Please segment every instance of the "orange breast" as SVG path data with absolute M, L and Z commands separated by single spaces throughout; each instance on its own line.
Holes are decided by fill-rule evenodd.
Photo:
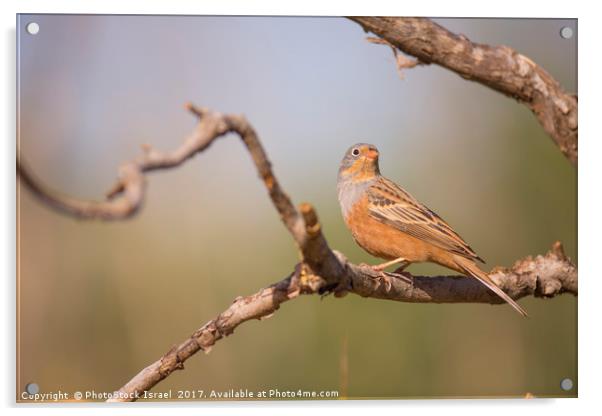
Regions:
M 353 207 L 350 211 L 345 221 L 355 240 L 362 248 L 372 255 L 383 259 L 390 260 L 402 257 L 411 262 L 416 262 L 435 261 L 442 253 L 438 253 L 442 250 L 427 243 L 380 222 L 369 215 L 367 197 L 362 197 Z

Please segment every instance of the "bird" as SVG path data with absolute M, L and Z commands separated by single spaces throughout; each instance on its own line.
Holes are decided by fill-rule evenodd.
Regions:
M 501 298 L 523 316 L 527 316 L 526 311 L 501 289 L 495 283 L 476 263 L 484 261 L 442 218 L 407 192 L 400 186 L 380 174 L 379 163 L 379 151 L 374 145 L 366 143 L 358 143 L 349 148 L 342 159 L 338 173 L 337 186 L 338 198 L 345 223 L 357 244 L 371 255 L 388 261 L 371 267 L 378 273 L 393 265 L 400 265 L 395 272 L 401 272 L 412 263 L 427 262 L 436 263 L 465 275 L 475 278 Z

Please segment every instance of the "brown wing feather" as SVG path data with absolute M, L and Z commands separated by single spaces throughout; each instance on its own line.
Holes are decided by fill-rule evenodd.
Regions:
M 367 191 L 369 202 L 369 212 L 372 217 L 403 232 L 443 249 L 453 252 L 467 258 L 483 261 L 472 249 L 442 218 L 418 201 L 395 183 L 383 177 L 379 177 Z

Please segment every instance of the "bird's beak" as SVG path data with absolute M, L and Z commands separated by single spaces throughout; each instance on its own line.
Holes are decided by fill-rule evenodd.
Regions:
M 379 154 L 377 150 L 375 149 L 369 149 L 367 153 L 366 152 L 366 157 L 371 160 L 375 160 L 378 158 Z

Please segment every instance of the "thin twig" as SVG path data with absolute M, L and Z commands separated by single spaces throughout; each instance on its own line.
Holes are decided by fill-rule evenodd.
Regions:
M 397 69 L 400 80 L 405 78 L 403 71 L 406 69 L 410 69 L 423 64 L 420 60 L 414 59 L 409 58 L 405 55 L 396 47 L 385 39 L 378 38 L 372 37 L 368 37 L 365 39 L 371 43 L 384 45 L 388 46 L 391 50 L 395 59 Z

